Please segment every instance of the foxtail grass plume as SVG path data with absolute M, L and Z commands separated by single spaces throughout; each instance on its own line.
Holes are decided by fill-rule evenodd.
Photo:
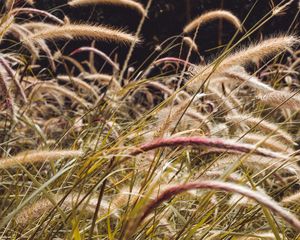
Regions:
M 72 158 L 79 157 L 83 155 L 83 152 L 79 150 L 56 150 L 52 151 L 40 151 L 24 152 L 17 155 L 17 156 L 0 159 L 0 169 L 3 168 L 8 168 L 16 166 L 19 164 L 35 163 L 39 162 L 43 163 L 44 162 L 54 161 L 65 158 Z
M 230 55 L 223 60 L 218 67 L 222 69 L 238 65 L 245 65 L 252 62 L 257 63 L 267 57 L 280 53 L 298 43 L 299 43 L 299 39 L 294 36 L 279 36 L 270 38 L 259 43 L 248 47 Z
M 279 129 L 277 125 L 266 120 L 248 115 L 238 114 L 240 115 L 231 116 L 227 116 L 227 121 L 234 123 L 234 126 L 241 125 L 245 124 L 245 125 L 250 127 L 254 130 L 260 130 L 266 133 L 268 133 L 272 132 L 276 133 L 276 139 L 280 139 L 289 145 L 297 145 L 294 141 L 292 136 L 289 133 L 282 129 Z
M 145 9 L 142 4 L 136 1 L 132 0 L 73 0 L 68 3 L 70 6 L 77 7 L 89 5 L 113 5 L 125 7 L 135 10 L 142 15 L 146 15 L 147 13 Z
M 298 192 L 297 192 L 289 196 L 283 198 L 281 201 L 282 204 L 287 204 L 296 203 L 300 204 L 300 191 Z
M 273 107 L 288 108 L 292 110 L 299 110 L 300 108 L 300 98 L 296 92 L 278 91 L 274 91 L 265 94 L 261 96 L 259 96 L 260 101 L 263 103 Z
M 134 156 L 142 153 L 148 151 L 156 149 L 162 147 L 167 147 L 190 146 L 203 146 L 217 148 L 227 150 L 232 150 L 237 152 L 246 153 L 251 153 L 267 157 L 274 158 L 280 158 L 284 159 L 287 157 L 279 153 L 270 151 L 266 149 L 260 148 L 256 148 L 255 146 L 248 144 L 243 144 L 221 139 L 204 137 L 172 137 L 170 138 L 166 138 L 156 139 L 151 142 L 140 145 L 137 149 L 132 151 L 130 155 Z
M 194 40 L 192 38 L 188 37 L 184 37 L 183 40 L 183 42 L 193 50 L 196 52 L 198 52 L 198 47 Z
M 28 38 L 33 40 L 42 39 L 46 40 L 65 39 L 71 38 L 80 39 L 92 39 L 99 40 L 116 42 L 125 43 L 139 42 L 139 39 L 136 39 L 136 37 L 128 33 L 123 32 L 123 31 L 110 28 L 102 26 L 91 25 L 85 24 L 67 24 L 67 25 L 56 27 L 58 28 L 52 28 L 42 31 L 36 33 Z
M 186 33 L 192 32 L 192 31 L 209 22 L 216 19 L 224 19 L 231 23 L 240 31 L 242 31 L 242 25 L 240 21 L 235 15 L 228 11 L 224 10 L 214 10 L 203 14 L 198 17 L 185 26 L 183 31 Z
M 53 204 L 50 200 L 46 198 L 42 198 L 31 205 L 23 209 L 17 214 L 15 218 L 15 222 L 21 227 L 25 227 L 34 221 L 46 214 L 52 209 L 56 207 Z M 77 211 L 83 210 L 85 214 L 90 215 L 94 213 L 97 203 L 97 198 L 92 198 L 83 194 L 73 193 L 66 197 L 62 194 L 56 195 L 54 199 L 57 203 L 60 202 L 60 207 L 64 210 L 71 210 L 77 203 L 78 205 Z M 102 201 L 100 212 L 104 213 L 109 210 L 109 203 Z M 80 202 L 84 202 L 80 204 Z

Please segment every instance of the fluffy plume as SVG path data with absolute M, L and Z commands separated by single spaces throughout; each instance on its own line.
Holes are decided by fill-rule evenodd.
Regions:
M 245 70 L 243 67 L 236 66 L 227 70 L 224 74 L 228 79 L 229 80 L 235 80 L 239 82 L 244 82 L 249 86 L 262 92 L 271 92 L 275 91 L 273 88 L 268 85 L 261 82 L 257 77 L 249 75 Z
M 285 143 L 293 145 L 295 145 L 295 143 L 289 133 L 281 129 L 280 128 L 279 130 L 277 125 L 269 122 L 267 120 L 263 120 L 259 118 L 254 117 L 245 115 L 238 115 L 234 116 L 228 116 L 227 119 L 230 122 L 235 123 L 248 125 L 250 127 L 254 129 L 258 129 L 264 131 L 265 133 L 269 133 L 272 132 L 277 133 L 276 137 L 282 139 Z
M 244 65 L 252 62 L 257 63 L 265 58 L 276 54 L 282 52 L 288 48 L 292 47 L 294 45 L 299 42 L 299 39 L 293 36 L 279 36 L 262 41 L 255 45 L 251 45 L 245 49 L 243 49 L 227 57 L 222 61 L 218 67 L 222 69 L 237 65 Z
M 136 42 L 140 41 L 132 35 L 121 31 L 102 26 L 96 26 L 84 24 L 67 24 L 69 25 L 60 26 L 56 28 L 51 28 L 44 31 L 38 32 L 29 37 L 29 41 L 31 39 L 35 40 L 36 39 L 46 39 L 44 40 L 53 39 L 51 40 L 58 39 L 63 39 L 73 37 L 71 38 L 88 39 L 94 39 L 106 41 L 122 42 L 127 43 Z
M 299 203 L 300 203 L 300 192 L 298 192 L 294 194 L 286 197 L 281 200 L 281 203 L 284 204 Z
M 206 23 L 216 19 L 224 19 L 231 23 L 240 31 L 242 31 L 242 25 L 239 19 L 234 15 L 230 12 L 225 10 L 213 10 L 215 11 L 210 11 L 201 15 L 192 21 L 187 25 L 185 26 L 183 31 L 186 33 L 188 33 L 194 30 L 202 25 L 206 24 Z
M 265 141 L 260 145 L 260 146 L 264 148 L 267 148 L 274 151 L 286 152 L 290 153 L 294 150 L 281 142 L 273 138 L 274 137 L 266 139 L 268 140 L 264 140 L 265 139 L 266 136 L 262 135 L 263 134 L 247 133 L 241 140 L 246 143 L 253 144 L 255 144 L 263 140 Z
M 88 5 L 95 5 L 99 4 L 108 5 L 112 5 L 121 6 L 133 9 L 140 13 L 140 14 L 145 15 L 147 13 L 142 4 L 132 0 L 73 0 L 68 3 L 71 6 L 76 7 Z
M 274 107 L 280 106 L 280 108 L 288 108 L 292 110 L 299 110 L 300 108 L 300 98 L 297 94 L 297 93 L 282 91 L 272 91 L 274 92 L 270 92 L 259 97 L 261 102 L 263 103 L 271 106 Z
M 19 164 L 23 164 L 41 162 L 55 161 L 64 158 L 70 158 L 79 157 L 83 155 L 83 152 L 79 150 L 57 150 L 53 151 L 39 151 L 27 152 L 21 153 L 16 156 L 2 159 L 0 161 L 0 168 L 8 168 L 16 166 Z
M 295 175 L 299 175 L 300 174 L 300 170 L 298 166 L 294 163 L 290 161 L 288 162 L 284 159 L 285 160 L 280 160 L 274 161 L 274 159 L 265 157 L 251 155 L 246 158 L 243 159 L 243 165 L 249 169 L 255 172 L 259 171 L 260 172 L 262 173 L 266 171 L 268 173 L 273 170 L 277 171 L 273 173 L 275 174 L 282 173 L 287 173 Z M 230 156 L 220 159 L 213 164 L 212 169 L 218 170 L 221 172 L 223 172 L 227 166 L 234 163 L 238 161 L 242 158 L 236 154 L 230 154 Z
M 198 47 L 196 43 L 194 42 L 192 38 L 188 37 L 184 37 L 183 39 L 184 43 L 188 46 L 193 50 L 197 52 L 198 52 Z
M 285 50 L 290 48 L 294 45 L 299 42 L 299 38 L 292 36 L 280 36 L 272 38 L 262 41 L 255 45 L 251 45 L 245 49 L 243 49 L 226 57 L 227 53 L 226 54 L 209 65 L 196 67 L 193 71 L 195 77 L 191 79 L 188 85 L 188 89 L 192 92 L 199 88 L 199 84 L 200 84 L 211 75 L 216 76 L 221 75 L 230 68 L 233 68 L 237 66 L 244 66 L 250 63 L 257 63 L 266 58 L 271 56 L 282 52 Z M 254 79 L 249 78 L 248 82 L 250 83 L 254 81 Z M 244 81 L 245 81 L 245 77 L 243 76 L 238 77 Z M 265 88 L 261 83 L 259 87 Z
M 55 207 L 49 199 L 45 198 L 39 200 L 33 204 L 23 209 L 15 218 L 16 223 L 21 227 L 24 227 L 33 221 L 38 219 L 44 214 L 48 212 Z M 82 201 L 89 203 L 87 205 L 83 204 L 80 204 L 78 210 L 84 210 L 86 213 L 93 214 L 95 210 L 97 202 L 97 198 L 91 198 L 87 197 L 86 200 L 84 199 L 85 195 L 83 194 L 71 194 L 66 197 L 66 199 L 64 195 L 59 195 L 55 196 L 55 201 L 58 203 L 64 199 L 62 203 L 58 206 L 64 210 L 68 209 L 69 211 L 72 207 Z M 109 210 L 109 204 L 105 202 L 102 202 L 101 207 L 101 211 Z

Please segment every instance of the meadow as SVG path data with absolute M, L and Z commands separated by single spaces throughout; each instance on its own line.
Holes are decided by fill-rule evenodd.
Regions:
M 242 240 L 267 239 L 300 239 L 300 51 L 299 24 L 300 2 L 296 0 L 268 1 L 266 13 L 250 24 L 246 21 L 255 14 L 257 1 L 248 1 L 249 8 L 243 18 L 224 7 L 206 9 L 195 15 L 191 11 L 183 27 L 170 23 L 170 28 L 179 30 L 174 36 L 154 35 L 149 23 L 152 17 L 160 14 L 155 8 L 160 4 L 155 0 L 70 0 L 62 4 L 50 1 L 55 7 L 45 10 L 36 0 L 1 0 L 0 9 L 0 239 L 7 239 L 203 239 L 207 240 L 222 239 Z M 107 21 L 92 21 L 92 15 L 104 12 L 112 17 L 123 11 L 129 15 L 123 22 L 135 26 L 121 27 Z M 287 16 L 290 21 L 282 30 L 264 36 L 264 28 L 275 19 L 279 22 L 282 16 Z M 185 2 L 188 9 L 194 9 L 197 0 L 175 0 Z M 74 19 L 75 14 L 86 15 L 86 19 Z M 209 42 L 201 41 L 209 33 Z M 148 36 L 142 36 L 146 27 Z M 172 4 L 164 7 L 172 10 Z

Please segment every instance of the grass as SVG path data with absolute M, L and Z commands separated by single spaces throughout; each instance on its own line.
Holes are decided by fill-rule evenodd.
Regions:
M 72 24 L 67 15 L 63 20 L 48 12 L 37 9 L 31 1 L 23 7 L 10 0 L 0 14 L 0 144 L 1 150 L 0 169 L 1 173 L 0 196 L 0 236 L 4 239 L 240 239 L 300 239 L 299 155 L 300 116 L 299 83 L 300 67 L 299 36 L 293 32 L 296 27 L 296 20 L 286 32 L 243 46 L 242 41 L 249 39 L 269 21 L 288 10 L 293 1 L 283 1 L 276 5 L 272 2 L 270 12 L 247 30 L 243 27 L 244 20 L 223 9 L 206 12 L 185 25 L 193 27 L 184 33 L 160 44 L 161 53 L 153 52 L 154 60 L 148 64 L 140 63 L 138 68 L 131 67 L 134 49 L 147 43 L 142 40 L 141 31 L 155 1 L 150 1 L 145 6 L 135 1 L 72 1 L 67 4 L 80 9 L 82 5 L 117 5 L 135 9 L 140 19 L 136 32 L 131 34 L 115 28 L 89 23 Z M 192 62 L 191 53 L 200 54 L 201 45 L 197 41 L 198 28 L 224 17 L 237 28 L 232 40 L 220 48 L 220 54 L 210 61 Z M 128 43 L 128 52 L 122 65 L 116 54 L 96 47 L 94 43 L 101 41 L 114 45 L 124 42 Z M 65 50 L 65 44 L 77 42 L 81 38 L 92 40 L 91 44 L 76 45 L 69 55 Z M 180 50 L 187 50 L 187 56 L 168 56 L 169 50 L 177 47 L 175 40 L 180 39 Z M 44 17 L 43 21 L 32 20 L 32 14 Z M 21 19 L 19 15 L 29 15 Z M 84 51 L 88 56 L 80 56 Z

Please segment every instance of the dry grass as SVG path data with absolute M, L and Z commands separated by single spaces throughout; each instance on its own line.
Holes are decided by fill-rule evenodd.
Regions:
M 292 1 L 284 1 L 278 5 L 273 4 L 270 13 L 243 33 L 241 21 L 232 13 L 225 10 L 208 11 L 189 23 L 183 31 L 188 34 L 214 19 L 223 19 L 234 25 L 240 32 L 222 49 L 218 46 L 220 54 L 208 62 L 202 55 L 205 45 L 193 38 L 180 34 L 180 52 L 176 56 L 168 54 L 178 47 L 176 43 L 157 45 L 151 63 L 136 63 L 133 58 L 137 43 L 144 46 L 139 37 L 155 2 L 150 0 L 145 7 L 140 2 L 129 0 L 112 1 L 92 0 L 72 0 L 64 8 L 76 7 L 79 12 L 82 5 L 109 5 L 131 8 L 142 15 L 136 32 L 131 34 L 115 28 L 88 23 L 73 24 L 68 15 L 62 20 L 55 7 L 51 13 L 34 8 L 34 0 L 31 8 L 22 7 L 21 1 L 7 1 L 0 17 L 0 169 L 1 173 L 0 194 L 0 234 L 3 239 L 247 239 L 298 239 L 300 232 L 299 180 L 300 172 L 299 138 L 300 134 L 299 91 L 300 57 L 298 36 L 288 32 L 254 43 L 253 34 L 263 28 L 264 24 L 290 7 Z M 127 56 L 121 54 L 122 45 L 110 53 L 106 48 L 99 48 L 98 41 L 130 44 Z M 201 65 L 194 61 L 191 54 L 199 56 Z M 241 47 L 243 40 L 251 40 L 247 47 Z M 45 21 L 37 21 L 38 17 L 43 17 Z

